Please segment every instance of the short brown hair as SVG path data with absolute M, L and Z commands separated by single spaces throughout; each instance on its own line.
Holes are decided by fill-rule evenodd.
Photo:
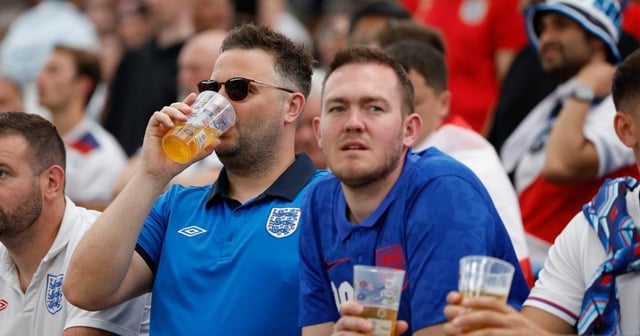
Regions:
M 87 105 L 95 90 L 102 78 L 100 64 L 97 54 L 89 50 L 72 47 L 64 45 L 56 45 L 54 48 L 54 52 L 62 52 L 68 55 L 72 58 L 76 73 L 77 76 L 87 76 L 92 82 L 91 88 L 85 97 L 85 105 Z
M 64 144 L 54 125 L 45 119 L 38 115 L 21 112 L 12 111 L 10 112 L 0 113 L 0 137 L 15 135 L 23 136 L 27 141 L 29 148 L 30 167 L 34 173 L 39 174 L 46 169 L 54 165 L 58 165 L 64 169 L 66 165 L 66 152 Z
M 275 57 L 274 71 L 291 84 L 307 98 L 310 91 L 312 71 L 312 67 L 314 60 L 310 53 L 302 46 L 293 42 L 287 37 L 264 26 L 252 24 L 245 24 L 231 30 L 223 42 L 221 48 L 221 52 L 233 49 L 260 49 Z
M 442 53 L 431 45 L 415 40 L 406 40 L 394 43 L 384 48 L 384 51 L 401 64 L 407 72 L 413 69 L 419 73 L 425 80 L 427 85 L 431 87 L 436 93 L 441 93 L 447 89 L 448 85 L 448 73 L 445 59 Z
M 629 113 L 640 113 L 640 49 L 637 49 L 623 60 L 617 67 L 613 78 L 612 89 L 612 94 L 614 103 L 617 110 Z
M 402 111 L 406 116 L 415 112 L 415 102 L 413 85 L 403 67 L 396 61 L 379 49 L 362 45 L 355 45 L 341 50 L 337 53 L 333 61 L 330 65 L 324 80 L 323 87 L 330 75 L 339 68 L 351 64 L 362 64 L 371 63 L 386 66 L 393 70 L 400 84 L 400 88 L 402 97 Z
M 379 31 L 374 37 L 372 42 L 377 44 L 380 48 L 384 48 L 390 45 L 401 41 L 410 40 L 415 40 L 432 46 L 443 54 L 445 54 L 445 44 L 440 33 L 437 31 L 424 25 L 411 20 L 405 20 L 401 21 L 398 21 Z

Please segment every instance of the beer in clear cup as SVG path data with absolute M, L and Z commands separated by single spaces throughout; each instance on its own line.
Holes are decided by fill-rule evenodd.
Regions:
M 187 121 L 178 124 L 166 133 L 162 140 L 162 147 L 165 154 L 173 161 L 183 164 L 188 162 L 210 145 L 223 133 L 233 126 L 236 121 L 236 117 L 235 112 L 230 102 L 223 96 L 213 91 L 203 91 L 197 97 L 195 101 L 192 105 L 192 113 L 187 116 Z
M 356 301 L 364 306 L 364 313 L 361 315 L 372 323 L 373 328 L 371 332 L 371 336 L 390 336 L 395 335 L 395 329 L 404 280 L 405 271 L 397 269 L 376 266 L 354 265 L 354 294 Z

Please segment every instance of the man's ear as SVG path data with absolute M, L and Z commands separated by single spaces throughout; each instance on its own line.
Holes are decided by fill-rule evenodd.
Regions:
M 88 96 L 91 92 L 91 91 L 94 87 L 94 85 L 93 81 L 90 77 L 85 75 L 82 75 L 78 77 L 78 83 L 82 88 L 82 90 L 83 94 L 87 96 L 87 100 L 88 100 L 92 97 L 88 97 Z
M 64 194 L 65 178 L 65 174 L 64 170 L 61 166 L 57 165 L 53 165 L 45 169 L 41 174 L 41 185 L 44 196 L 46 200 L 49 200 L 57 197 L 61 194 Z
M 412 113 L 406 117 L 404 121 L 404 130 L 405 128 L 404 137 L 404 146 L 409 147 L 413 145 L 418 137 L 422 126 L 422 120 L 420 116 L 416 113 Z
M 312 126 L 314 134 L 317 144 L 321 149 L 322 147 L 322 142 L 320 128 L 320 117 L 317 117 L 316 115 L 312 121 Z
M 289 95 L 291 96 L 284 102 L 288 105 L 285 116 L 285 123 L 297 123 L 297 119 L 302 117 L 302 112 L 305 105 L 305 98 L 303 94 L 298 92 L 293 93 Z
M 630 148 L 634 148 L 638 145 L 636 136 L 640 130 L 637 120 L 632 116 L 625 112 L 617 112 L 614 118 L 614 127 L 617 135 L 622 142 L 626 146 Z

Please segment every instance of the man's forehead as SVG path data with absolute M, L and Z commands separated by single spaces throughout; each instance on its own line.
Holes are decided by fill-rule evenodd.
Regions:
M 10 163 L 14 164 L 18 161 L 25 158 L 28 151 L 28 145 L 26 140 L 23 136 L 16 134 L 9 135 L 0 136 L 0 163 L 8 164 Z
M 239 76 L 255 79 L 266 79 L 273 71 L 273 56 L 260 49 L 230 49 L 221 53 L 218 57 L 214 65 L 212 75 L 212 79 L 219 80 L 226 80 L 226 77 L 220 78 L 222 76 L 234 77 Z

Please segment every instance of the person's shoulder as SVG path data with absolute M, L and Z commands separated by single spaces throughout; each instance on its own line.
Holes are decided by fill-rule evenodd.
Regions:
M 455 188 L 468 188 L 476 190 L 481 193 L 486 194 L 486 190 L 479 179 L 471 169 L 464 164 L 447 154 L 442 152 L 435 147 L 431 147 L 422 152 L 407 156 L 408 166 L 404 173 L 402 178 L 404 182 L 411 189 L 417 191 L 437 183 Z
M 63 216 L 61 226 L 59 230 L 59 235 L 63 235 L 71 247 L 74 247 L 82 236 L 97 219 L 101 215 L 100 211 L 88 209 L 75 204 L 71 199 L 67 197 L 66 200 L 65 210 Z
M 423 151 L 418 153 L 412 154 L 407 157 L 409 164 L 413 165 L 413 174 L 424 179 L 430 179 L 442 176 L 455 176 L 466 177 L 473 174 L 469 168 L 451 156 L 434 147 L 430 147 Z
M 201 195 L 203 194 L 208 195 L 212 187 L 212 184 L 206 185 L 196 186 L 177 184 L 171 184 L 168 188 L 165 194 L 170 194 L 176 197 L 181 197 L 189 195 Z
M 325 195 L 336 189 L 340 187 L 339 181 L 334 174 L 327 170 L 317 170 L 313 176 L 308 184 L 308 190 L 307 194 L 312 194 Z
M 115 156 L 116 154 L 118 159 L 127 157 L 122 147 L 114 136 L 109 132 L 100 124 L 93 120 L 86 118 L 89 133 L 94 136 L 99 146 L 105 150 L 110 156 Z
M 325 186 L 325 187 L 332 184 L 336 184 L 338 183 L 338 179 L 336 177 L 331 171 L 323 169 L 318 169 L 314 174 L 311 180 L 315 185 L 321 184 Z

